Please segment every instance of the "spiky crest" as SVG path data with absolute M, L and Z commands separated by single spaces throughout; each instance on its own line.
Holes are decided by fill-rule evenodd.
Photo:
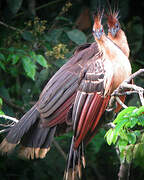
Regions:
M 111 27 L 115 26 L 115 24 L 119 22 L 118 19 L 119 19 L 119 15 L 118 4 L 116 8 L 116 6 L 112 9 L 114 10 L 112 10 L 109 0 L 107 0 L 108 6 L 108 10 L 106 14 L 105 14 L 108 20 L 107 22 L 109 27 Z
M 101 27 L 101 23 L 104 11 L 104 9 L 100 10 L 101 9 L 98 9 L 96 14 L 95 12 L 93 16 L 94 18 L 94 26 L 93 24 L 94 29 L 100 29 Z

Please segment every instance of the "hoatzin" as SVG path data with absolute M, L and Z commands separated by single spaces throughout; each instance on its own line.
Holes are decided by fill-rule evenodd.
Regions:
M 114 10 L 113 12 L 110 6 L 109 8 L 109 12 L 106 14 L 107 18 L 108 31 L 108 35 L 107 37 L 113 41 L 116 45 L 118 45 L 126 56 L 129 57 L 130 51 L 129 46 L 127 40 L 127 38 L 123 30 L 122 31 L 118 18 L 119 20 L 118 14 L 119 16 L 119 12 Z
M 99 126 L 99 121 L 107 106 L 111 95 L 114 90 L 127 78 L 128 78 L 131 73 L 131 66 L 129 60 L 119 47 L 108 38 L 107 37 L 104 32 L 103 27 L 101 24 L 102 17 L 102 13 L 98 12 L 94 19 L 93 32 L 94 37 L 99 49 L 99 54 L 97 54 L 92 58 L 90 63 L 86 63 L 80 74 L 79 79 L 79 85 L 74 102 L 72 115 L 73 127 L 74 134 L 72 140 L 68 158 L 67 165 L 64 176 L 65 180 L 67 180 L 70 178 L 74 180 L 76 173 L 81 177 L 81 160 L 85 168 L 84 151 L 84 147 L 91 139 L 95 134 L 97 130 L 98 124 Z

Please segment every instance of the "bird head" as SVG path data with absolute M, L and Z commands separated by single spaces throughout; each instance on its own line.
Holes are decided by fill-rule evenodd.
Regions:
M 97 14 L 94 14 L 94 21 L 93 30 L 93 34 L 96 39 L 100 40 L 102 35 L 103 35 L 104 32 L 103 27 L 101 23 L 103 15 L 104 9 L 101 13 L 99 10 Z
M 111 34 L 114 38 L 115 37 L 120 28 L 120 24 L 118 20 L 120 18 L 118 16 L 119 12 L 117 11 L 113 11 L 112 13 L 112 9 L 110 12 L 106 14 L 107 20 L 108 30 Z

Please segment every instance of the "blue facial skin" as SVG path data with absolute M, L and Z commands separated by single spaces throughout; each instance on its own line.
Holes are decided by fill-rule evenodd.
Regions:
M 118 24 L 116 22 L 115 27 L 109 29 L 109 31 L 112 35 L 114 38 L 117 32 L 118 32 L 120 28 Z
M 94 35 L 96 36 L 99 41 L 103 33 L 103 28 L 101 27 L 102 28 L 95 30 L 97 31 L 93 30 Z

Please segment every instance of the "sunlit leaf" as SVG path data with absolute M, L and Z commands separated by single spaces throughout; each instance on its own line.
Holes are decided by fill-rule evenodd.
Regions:
M 66 32 L 69 38 L 74 42 L 79 45 L 83 44 L 87 42 L 87 39 L 84 33 L 81 31 L 77 29 L 76 29 Z
M 22 59 L 23 66 L 25 71 L 27 75 L 27 76 L 34 80 L 35 79 L 36 67 L 35 63 L 34 62 L 30 57 L 26 56 L 25 55 Z
M 105 136 L 108 144 L 111 145 L 113 141 L 113 133 L 114 135 L 113 130 L 112 128 L 108 130 Z
M 40 55 L 37 55 L 36 58 L 37 63 L 38 63 L 42 66 L 47 68 L 48 66 L 46 59 L 45 60 L 44 56 Z
M 128 115 L 129 114 L 131 113 L 136 109 L 138 108 L 136 107 L 131 106 L 127 108 L 120 112 L 117 117 L 114 121 L 114 123 L 120 123 L 118 122 L 123 121 L 125 115 L 125 119 Z
M 144 115 L 140 115 L 142 116 L 138 116 L 138 125 L 144 126 Z
M 136 117 L 130 117 L 130 118 L 127 124 L 126 125 L 127 128 L 132 128 L 137 124 L 138 120 L 138 118 Z
M 4 113 L 1 109 L 0 111 L 0 115 L 4 115 Z
M 131 144 L 135 144 L 136 142 L 136 137 L 135 133 L 131 132 L 133 133 L 128 133 L 127 135 L 129 143 Z
M 1 98 L 0 97 L 0 105 L 1 107 L 3 102 Z

